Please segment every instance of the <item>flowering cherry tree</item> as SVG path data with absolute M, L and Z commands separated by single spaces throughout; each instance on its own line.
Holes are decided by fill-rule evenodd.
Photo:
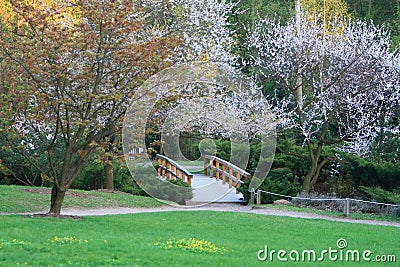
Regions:
M 208 61 L 224 63 L 232 65 L 237 58 L 231 53 L 234 44 L 233 31 L 228 28 L 229 24 L 228 19 L 230 15 L 234 14 L 234 10 L 235 4 L 225 0 L 220 1 L 216 0 L 170 0 L 171 9 L 175 18 L 169 27 L 179 33 L 182 39 L 182 43 L 178 46 L 175 58 L 176 62 L 201 61 Z
M 11 146 L 25 157 L 31 164 L 39 169 L 43 177 L 53 184 L 50 210 L 50 214 L 59 214 L 65 194 L 86 161 L 96 150 L 108 144 L 108 140 L 119 128 L 130 98 L 145 79 L 171 63 L 167 59 L 177 44 L 176 38 L 155 33 L 145 23 L 146 14 L 143 9 L 133 5 L 130 0 L 102 1 L 92 0 L 58 1 L 59 5 L 50 5 L 43 8 L 38 8 L 22 1 L 9 0 L 10 14 L 16 14 L 0 24 L 0 56 L 3 75 L 1 86 L 2 102 L 0 112 L 5 119 L 1 121 L 3 130 L 7 132 Z M 47 170 L 37 164 L 39 156 L 35 153 L 41 147 L 48 162 Z M 69 9 L 78 10 L 77 19 L 70 19 L 64 11 Z M 56 153 L 57 149 L 63 149 L 63 153 Z M 58 19 L 58 15 L 63 16 L 62 20 Z
M 321 170 L 325 164 L 336 159 L 323 156 L 323 146 L 328 145 L 335 145 L 339 150 L 360 155 L 366 154 L 377 133 L 382 130 L 381 123 L 387 121 L 399 108 L 400 68 L 400 59 L 398 51 L 391 51 L 390 35 L 385 28 L 357 20 L 349 21 L 333 19 L 327 33 L 323 24 L 300 17 L 300 21 L 291 20 L 285 26 L 276 20 L 262 19 L 252 32 L 248 32 L 248 46 L 258 52 L 251 63 L 257 66 L 263 78 L 276 82 L 280 97 L 277 101 L 278 105 L 286 106 L 287 115 L 291 122 L 291 128 L 300 132 L 304 145 L 307 149 L 310 166 L 303 183 L 303 190 L 308 193 L 317 181 Z M 387 129 L 398 133 L 398 129 Z

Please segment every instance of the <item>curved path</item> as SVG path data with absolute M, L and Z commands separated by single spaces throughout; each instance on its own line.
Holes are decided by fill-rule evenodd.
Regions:
M 182 211 L 190 211 L 205 210 L 227 212 L 240 212 L 258 214 L 277 216 L 281 216 L 297 218 L 314 219 L 321 219 L 333 221 L 363 224 L 400 227 L 400 223 L 396 222 L 373 220 L 366 220 L 337 217 L 304 212 L 290 211 L 280 209 L 268 208 L 260 208 L 235 204 L 208 204 L 203 206 L 193 207 L 182 207 L 166 206 L 155 208 L 109 208 L 87 209 L 66 208 L 62 210 L 61 214 L 65 215 L 88 216 L 113 215 L 118 214 L 129 214 L 153 212 Z

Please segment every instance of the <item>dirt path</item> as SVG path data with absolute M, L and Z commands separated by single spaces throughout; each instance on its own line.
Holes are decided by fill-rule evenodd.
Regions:
M 400 227 L 400 222 L 395 222 L 372 220 L 366 220 L 336 217 L 304 212 L 289 211 L 280 209 L 268 208 L 254 208 L 250 206 L 246 206 L 235 204 L 208 204 L 203 206 L 182 208 L 182 207 L 165 206 L 156 208 L 109 208 L 87 209 L 66 208 L 61 211 L 62 215 L 91 216 L 123 214 L 130 214 L 141 213 L 156 212 L 179 211 L 189 211 L 206 210 L 226 212 L 240 212 L 258 214 L 277 216 L 311 219 L 321 219 L 333 221 L 363 224 L 389 226 Z

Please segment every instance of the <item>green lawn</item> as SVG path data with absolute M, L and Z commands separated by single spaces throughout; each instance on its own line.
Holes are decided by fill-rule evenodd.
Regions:
M 398 263 L 386 263 L 330 261 L 326 253 L 324 262 L 297 262 L 295 266 L 397 266 L 400 259 L 400 229 L 393 227 L 375 226 L 316 220 L 290 218 L 239 213 L 204 211 L 176 211 L 169 212 L 87 217 L 80 220 L 45 218 L 36 218 L 14 215 L 4 215 L 0 217 L 0 266 L 152 266 L 293 266 L 294 262 L 279 262 L 275 256 L 273 263 L 268 259 L 264 262 L 257 260 L 257 252 L 268 245 L 269 250 L 284 250 L 288 252 L 294 250 L 300 253 L 304 250 L 315 250 L 318 256 L 322 250 L 337 249 L 336 241 L 341 238 L 345 238 L 349 246 L 341 251 L 357 250 L 361 253 L 365 250 L 371 250 L 373 254 L 370 258 L 380 255 L 395 255 Z M 178 247 L 177 240 L 182 245 L 191 238 L 204 241 L 194 242 L 185 250 Z
M 74 190 L 70 190 L 65 199 L 62 207 L 98 208 L 103 207 L 155 207 L 163 205 L 163 204 L 149 197 L 135 196 L 130 194 L 108 193 L 90 191 Z M 37 190 L 42 191 L 47 189 L 43 188 L 18 186 L 10 186 L 0 185 L 0 212 L 39 212 L 48 210 L 50 206 L 50 195 L 48 194 L 30 193 L 23 190 L 29 190 L 33 191 Z

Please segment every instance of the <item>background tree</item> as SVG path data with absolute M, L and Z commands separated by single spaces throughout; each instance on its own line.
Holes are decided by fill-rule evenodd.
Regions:
M 6 130 L 10 146 L 26 157 L 32 165 L 38 167 L 44 177 L 53 183 L 50 214 L 59 214 L 65 194 L 86 161 L 96 150 L 109 143 L 109 139 L 119 128 L 128 103 L 136 88 L 148 77 L 169 64 L 165 59 L 169 56 L 177 42 L 175 38 L 167 37 L 153 31 L 144 24 L 145 13 L 127 0 L 106 1 L 88 0 L 78 0 L 72 5 L 79 8 L 79 21 L 64 16 L 64 10 L 70 8 L 71 1 L 60 1 L 58 5 L 51 6 L 44 9 L 37 9 L 27 3 L 10 0 L 11 8 L 16 17 L 11 17 L 1 26 L 1 53 L 2 63 L 10 67 L 13 75 L 4 81 L 3 88 L 5 105 L 11 107 L 9 119 L 1 122 Z M 39 147 L 44 148 L 48 163 L 47 169 L 42 169 L 36 163 L 36 156 L 29 152 Z M 57 156 L 54 152 L 55 146 L 64 145 L 64 154 Z M 58 16 L 64 18 L 59 21 Z M 15 96 L 19 101 L 15 102 Z
M 174 19 L 171 24 L 171 29 L 178 32 L 182 39 L 182 43 L 177 48 L 177 53 L 174 59 L 177 62 L 202 61 L 207 61 L 231 64 L 235 63 L 236 57 L 232 54 L 232 50 L 234 43 L 233 35 L 234 31 L 228 27 L 230 24 L 228 18 L 234 14 L 234 10 L 235 4 L 224 0 L 220 1 L 216 0 L 171 0 L 170 3 L 172 7 Z
M 150 19 L 157 28 L 168 32 L 172 32 L 178 36 L 181 41 L 175 49 L 175 53 L 170 57 L 171 61 L 177 64 L 195 62 L 202 62 L 206 63 L 213 62 L 224 63 L 230 65 L 234 65 L 238 57 L 232 52 L 235 45 L 234 34 L 234 30 L 230 27 L 229 16 L 233 15 L 235 6 L 232 2 L 215 0 L 170 0 L 152 6 L 152 10 Z M 149 119 L 147 126 L 147 144 L 160 144 L 161 134 L 160 126 L 168 113 L 177 102 L 180 96 L 179 95 L 165 96 L 159 100 Z M 193 137 L 200 138 L 199 134 L 191 131 L 186 133 L 182 133 L 181 140 L 191 140 Z M 161 153 L 163 150 L 163 146 L 153 146 Z M 193 93 L 188 97 L 193 98 L 195 94 Z
M 309 169 L 303 180 L 303 190 L 308 193 L 317 181 L 323 165 L 336 158 L 323 156 L 324 147 L 328 145 L 336 145 L 340 150 L 361 155 L 365 154 L 380 130 L 380 121 L 388 121 L 399 107 L 399 54 L 390 51 L 391 42 L 389 34 L 384 28 L 356 20 L 347 24 L 338 22 L 330 24 L 331 32 L 326 34 L 324 25 L 316 21 L 309 21 L 303 17 L 300 24 L 291 19 L 285 26 L 273 20 L 262 20 L 248 38 L 249 47 L 257 49 L 258 55 L 254 59 L 254 64 L 259 67 L 260 75 L 276 84 L 277 105 L 286 105 L 287 115 L 291 120 L 293 129 L 298 133 L 308 152 L 307 159 L 310 163 Z M 302 86 L 303 94 L 301 101 L 296 101 L 298 86 Z
M 341 0 L 300 0 L 300 8 L 305 14 L 308 18 L 315 20 L 320 20 L 324 22 L 326 28 L 331 20 L 332 21 L 335 17 L 345 17 L 349 15 L 348 10 L 348 6 L 346 2 Z
M 400 1 L 396 0 L 345 0 L 348 4 L 350 12 L 356 17 L 362 19 L 371 20 L 378 25 L 380 24 L 384 24 L 391 30 L 392 34 L 392 40 L 394 41 L 394 45 L 400 46 Z

